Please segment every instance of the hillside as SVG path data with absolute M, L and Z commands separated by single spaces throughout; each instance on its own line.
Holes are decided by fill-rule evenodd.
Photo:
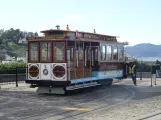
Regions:
M 15 29 L 11 28 L 7 30 L 1 29 L 0 30 L 0 60 L 3 60 L 5 55 L 6 54 L 12 57 L 25 57 L 26 55 L 27 44 L 20 43 L 23 42 L 19 40 L 23 40 L 27 37 L 32 37 L 39 36 L 37 32 L 33 33 L 35 32 L 30 32 L 22 31 L 19 29 Z
M 23 44 L 17 44 L 13 42 L 8 42 L 6 46 L 6 44 L 1 44 L 0 47 L 0 52 L 1 50 L 0 54 L 1 56 L 5 54 L 7 54 L 11 56 L 20 57 L 25 57 L 26 55 L 27 45 Z
M 161 57 L 161 45 L 156 45 L 148 43 L 141 43 L 143 44 L 138 44 L 134 46 L 129 46 L 125 48 L 125 50 L 130 56 L 141 57 Z

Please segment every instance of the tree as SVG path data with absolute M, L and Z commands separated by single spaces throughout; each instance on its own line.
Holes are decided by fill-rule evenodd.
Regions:
M 5 59 L 5 55 L 3 54 L 0 55 L 0 60 L 4 60 Z
M 3 40 L 1 36 L 0 37 L 0 46 L 2 44 Z
M 157 64 L 161 65 L 161 62 L 158 60 L 156 60 L 155 64 Z

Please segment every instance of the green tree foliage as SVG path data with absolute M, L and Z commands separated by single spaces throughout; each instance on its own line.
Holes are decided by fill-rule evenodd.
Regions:
M 38 36 L 38 33 L 37 32 L 33 33 L 35 32 L 28 32 L 22 31 L 19 29 L 15 29 L 11 28 L 8 30 L 0 29 L 0 40 L 2 41 L 3 40 L 7 42 L 11 42 L 18 43 L 18 41 L 26 36 L 27 37 L 35 37 L 35 35 Z
M 0 37 L 0 45 L 1 45 L 3 40 L 1 36 Z
M 18 57 L 19 56 L 24 57 L 25 51 L 26 50 L 24 50 L 26 46 L 24 46 L 18 43 L 19 41 L 20 40 L 26 37 L 35 37 L 35 35 L 38 36 L 38 33 L 37 32 L 33 33 L 35 32 L 30 32 L 22 31 L 19 29 L 15 29 L 11 28 L 8 30 L 0 29 L 0 46 L 4 46 L 2 47 L 5 48 L 7 50 L 7 54 L 14 57 Z M 3 54 L 1 53 L 0 53 L 1 56 Z M 2 50 L 0 47 L 0 51 Z

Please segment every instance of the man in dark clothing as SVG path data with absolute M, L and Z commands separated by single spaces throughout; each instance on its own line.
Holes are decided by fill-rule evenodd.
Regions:
M 129 66 L 129 73 L 135 86 L 137 85 L 136 82 L 136 65 L 135 64 L 131 62 Z

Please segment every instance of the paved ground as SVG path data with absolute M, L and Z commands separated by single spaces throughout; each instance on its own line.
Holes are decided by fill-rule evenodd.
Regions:
M 161 102 L 158 98 L 161 98 L 161 87 L 150 87 L 150 79 L 138 80 L 138 86 L 133 86 L 131 80 L 127 79 L 120 83 L 116 83 L 111 86 L 106 85 L 88 89 L 84 89 L 80 91 L 71 92 L 67 95 L 37 95 L 35 92 L 36 89 L 30 88 L 24 84 L 20 84 L 20 87 L 16 88 L 12 86 L 1 86 L 0 95 L 0 120 L 61 120 L 73 120 L 77 119 L 90 120 L 104 120 L 102 119 L 109 120 L 107 119 L 125 120 L 123 119 L 129 120 L 143 118 L 157 111 L 161 110 L 161 105 L 156 105 L 150 100 L 155 98 L 157 99 L 157 103 Z M 158 86 L 161 85 L 160 79 L 157 83 Z

